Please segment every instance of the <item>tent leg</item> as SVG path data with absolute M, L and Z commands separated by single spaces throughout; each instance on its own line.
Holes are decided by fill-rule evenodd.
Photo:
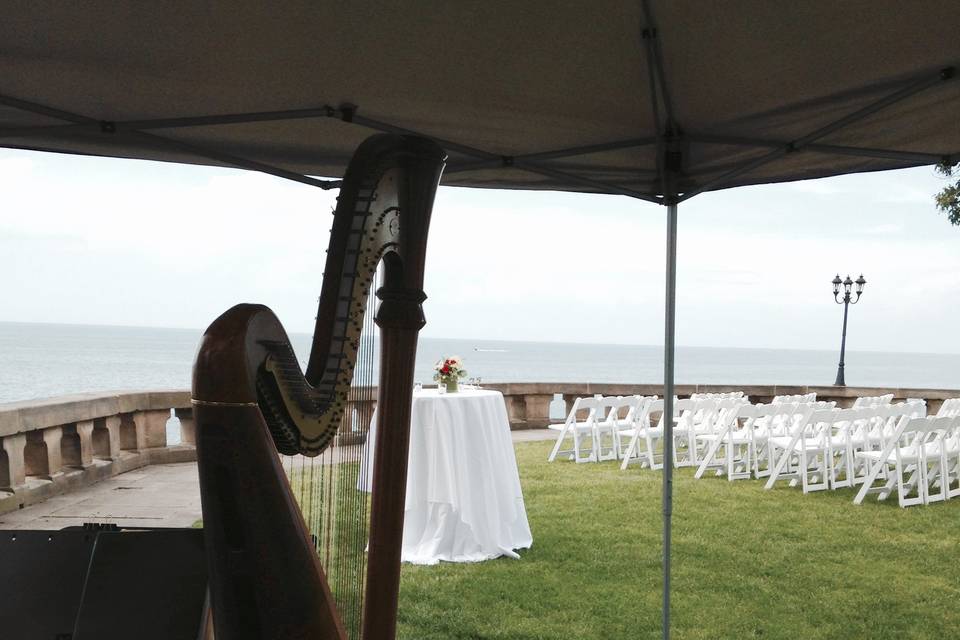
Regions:
M 672 459 L 674 442 L 673 437 L 675 341 L 677 220 L 677 205 L 674 201 L 667 206 L 666 288 L 665 305 L 664 400 L 663 499 L 663 621 L 663 640 L 670 640 L 671 553 L 671 528 L 673 481 L 672 475 L 673 469 Z

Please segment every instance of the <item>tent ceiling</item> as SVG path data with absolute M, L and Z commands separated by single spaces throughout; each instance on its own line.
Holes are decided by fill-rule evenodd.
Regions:
M 942 70 L 960 65 L 960 27 L 955 0 L 739 1 L 651 0 L 657 38 L 643 39 L 643 4 L 631 0 L 492 2 L 479 3 L 290 2 L 280 5 L 249 3 L 65 3 L 48 0 L 7 10 L 0 27 L 0 136 L 1 146 L 206 164 L 263 163 L 294 174 L 339 177 L 357 144 L 374 130 L 397 127 L 439 139 L 452 154 L 445 185 L 572 190 L 651 196 L 662 193 L 656 141 L 670 109 L 660 102 L 660 127 L 652 105 L 648 45 L 658 47 L 678 136 L 670 148 L 682 152 L 678 190 L 688 193 L 743 185 L 912 166 L 960 159 L 960 81 Z M 789 152 L 787 145 L 899 92 L 902 98 Z M 195 117 L 293 110 L 311 111 L 211 125 Z M 572 155 L 541 154 L 578 147 L 594 147 L 594 152 Z M 354 122 L 343 122 L 345 103 L 357 106 Z M 138 120 L 146 135 L 122 124 Z M 179 118 L 189 122 L 142 123 Z

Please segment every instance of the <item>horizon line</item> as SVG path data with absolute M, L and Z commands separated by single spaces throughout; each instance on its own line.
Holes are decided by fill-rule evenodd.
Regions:
M 424 335 L 420 334 L 420 338 L 436 340 L 469 341 L 473 340 L 486 342 L 507 343 L 557 344 L 587 346 L 642 347 L 662 349 L 664 344 L 621 343 L 611 342 L 589 342 L 546 340 L 530 340 L 475 337 L 455 337 Z M 0 325 L 7 324 L 100 328 L 169 330 L 170 331 L 195 331 L 201 336 L 204 330 L 196 327 L 116 324 L 101 324 L 70 322 L 30 321 L 6 320 L 0 319 Z M 678 344 L 676 348 L 693 349 L 726 349 L 764 351 L 832 352 L 834 349 L 772 346 L 725 346 Z M 960 352 L 946 351 L 939 352 L 867 349 L 851 349 L 850 353 L 904 354 L 942 356 L 960 356 Z M 308 331 L 289 331 L 290 335 L 310 336 Z

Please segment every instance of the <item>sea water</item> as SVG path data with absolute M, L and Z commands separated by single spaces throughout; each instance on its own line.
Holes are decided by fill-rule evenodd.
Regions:
M 0 403 L 84 392 L 189 388 L 192 363 L 201 334 L 201 330 L 16 323 L 0 323 Z M 420 338 L 414 379 L 427 385 L 432 381 L 432 365 L 443 356 L 460 355 L 470 378 L 479 377 L 485 382 L 585 382 L 654 383 L 662 382 L 663 347 L 656 346 L 522 342 L 435 338 Z M 694 347 L 677 347 L 676 377 L 677 383 L 732 384 L 829 385 L 835 379 L 838 353 L 830 351 Z M 853 352 L 846 354 L 846 380 L 849 386 L 864 386 L 960 389 L 960 354 Z M 290 335 L 301 362 L 305 364 L 311 341 L 309 334 Z

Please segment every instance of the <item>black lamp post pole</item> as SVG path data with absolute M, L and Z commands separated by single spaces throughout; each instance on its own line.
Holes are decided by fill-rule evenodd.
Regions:
M 841 281 L 838 273 L 833 281 L 834 289 L 835 302 L 844 305 L 844 311 L 840 357 L 836 380 L 834 384 L 837 386 L 845 386 L 845 377 L 844 373 L 845 361 L 845 342 L 847 330 L 849 304 L 856 304 L 859 300 L 866 282 L 862 274 L 854 283 L 848 274 L 845 280 Z M 840 290 L 840 285 L 844 286 L 844 295 L 842 300 L 837 298 Z M 851 290 L 854 284 L 856 284 L 856 298 L 852 300 Z
M 845 341 L 847 329 L 848 311 L 850 300 L 850 294 L 846 293 L 844 297 L 844 311 L 840 357 L 835 385 L 838 386 L 845 386 L 844 368 L 845 348 Z

